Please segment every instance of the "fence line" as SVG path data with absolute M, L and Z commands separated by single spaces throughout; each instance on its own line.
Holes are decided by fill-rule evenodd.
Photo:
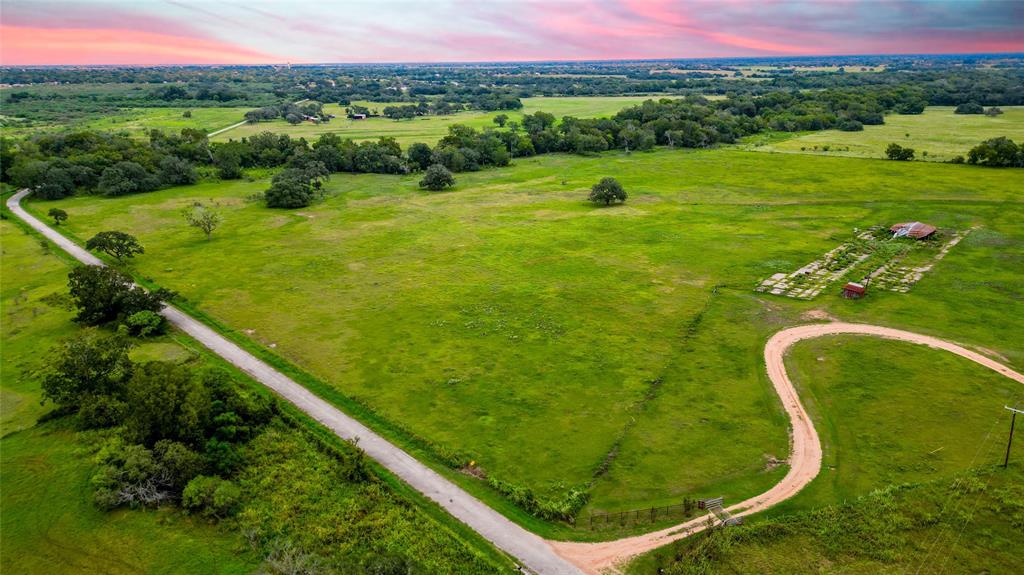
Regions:
M 666 506 L 637 509 L 618 512 L 600 513 L 591 513 L 588 519 L 581 522 L 591 529 L 597 529 L 613 527 L 623 527 L 628 525 L 651 524 L 664 519 L 689 517 L 698 507 L 698 501 L 694 499 L 684 499 L 682 503 Z

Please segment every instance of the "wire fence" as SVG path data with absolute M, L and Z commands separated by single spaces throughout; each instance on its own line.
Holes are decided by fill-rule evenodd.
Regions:
M 698 508 L 698 500 L 692 499 L 684 499 L 682 503 L 673 505 L 606 513 L 592 513 L 581 523 L 593 530 L 619 528 L 644 524 L 652 524 L 671 519 L 684 519 L 694 516 Z

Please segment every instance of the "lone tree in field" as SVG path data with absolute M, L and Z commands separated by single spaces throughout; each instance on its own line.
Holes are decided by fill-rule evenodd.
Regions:
M 144 254 L 144 249 L 134 236 L 120 231 L 105 231 L 97 234 L 86 242 L 86 248 L 90 250 L 99 250 L 113 257 L 119 262 L 123 262 L 126 258 L 130 258 L 137 254 Z
M 497 126 L 504 128 L 509 118 L 507 114 L 500 114 L 496 116 L 492 120 Z
M 64 210 L 57 208 L 52 208 L 48 211 L 48 215 L 54 220 L 54 224 L 59 226 L 62 222 L 68 220 L 68 214 Z
M 625 202 L 627 198 L 627 194 L 619 182 L 615 179 L 611 177 L 606 177 L 592 187 L 589 196 L 590 201 L 596 203 L 603 203 L 606 205 L 610 205 L 615 202 Z
M 209 240 L 213 232 L 222 222 L 222 217 L 215 211 L 200 204 L 197 204 L 183 210 L 183 215 L 188 225 L 199 229 L 206 235 L 206 239 Z
M 455 180 L 450 171 L 444 166 L 440 164 L 434 164 L 428 167 L 423 178 L 419 183 L 419 187 L 428 189 L 432 191 L 440 191 L 447 187 L 454 186 Z
M 915 151 L 911 148 L 901 146 L 895 143 L 891 143 L 886 149 L 886 155 L 890 160 L 901 161 L 910 161 L 914 159 Z

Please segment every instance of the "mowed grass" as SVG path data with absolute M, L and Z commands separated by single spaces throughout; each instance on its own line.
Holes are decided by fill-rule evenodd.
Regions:
M 595 157 L 553 155 L 517 160 L 515 167 L 459 175 L 455 190 L 431 195 L 416 188 L 417 176 L 332 175 L 326 201 L 298 211 L 271 210 L 244 198 L 267 187 L 267 180 L 204 184 L 118 199 L 82 198 L 30 205 L 37 214 L 59 205 L 71 214 L 65 229 L 81 241 L 99 230 L 119 229 L 139 236 L 147 251 L 133 266 L 140 275 L 182 293 L 191 305 L 249 337 L 410 432 L 472 457 L 487 473 L 553 496 L 574 485 L 590 485 L 593 510 L 618 510 L 677 502 L 683 496 L 723 495 L 733 502 L 765 489 L 785 472 L 767 461 L 788 456 L 787 422 L 763 370 L 762 348 L 770 334 L 818 309 L 847 320 L 898 326 L 993 349 L 1019 368 L 1024 362 L 1019 336 L 1024 325 L 1024 216 L 1013 171 L 961 166 L 709 150 L 611 153 Z M 793 271 L 849 238 L 854 228 L 912 219 L 957 229 L 980 225 L 908 294 L 875 293 L 856 303 L 837 297 L 838 285 L 810 303 L 754 293 L 752 287 L 774 272 Z M 219 204 L 226 221 L 209 242 L 182 222 L 179 210 L 195 201 Z M 603 209 L 584 202 L 587 188 L 605 174 L 617 176 L 631 194 L 627 205 Z
M 337 118 L 326 123 L 316 124 L 305 122 L 294 126 L 281 119 L 270 122 L 243 125 L 215 136 L 212 141 L 225 141 L 253 135 L 266 131 L 287 134 L 312 140 L 324 133 L 335 133 L 342 137 L 357 140 L 375 139 L 381 137 L 393 137 L 403 146 L 416 142 L 424 142 L 432 145 L 447 134 L 451 125 L 460 124 L 477 128 L 494 127 L 493 118 L 504 113 L 511 120 L 519 121 L 523 115 L 541 111 L 553 114 L 558 120 L 567 115 L 584 118 L 612 116 L 622 109 L 653 98 L 648 96 L 598 96 L 594 97 L 538 97 L 522 99 L 524 106 L 520 111 L 497 111 L 493 112 L 469 111 L 443 116 L 432 115 L 398 121 L 380 117 L 373 117 L 362 120 L 350 120 L 345 117 L 344 106 L 327 103 L 324 107 L 328 113 L 335 114 Z M 382 103 L 356 100 L 355 105 L 362 105 L 382 112 L 385 106 L 411 105 L 407 103 Z
M 885 124 L 877 126 L 864 126 L 864 131 L 848 132 L 829 130 L 807 133 L 778 141 L 768 136 L 753 136 L 745 147 L 752 150 L 772 152 L 803 153 L 820 155 L 874 158 L 885 158 L 885 148 L 892 142 L 915 150 L 917 160 L 945 162 L 959 155 L 966 157 L 969 150 L 986 139 L 1005 136 L 1019 143 L 1024 142 L 1024 107 L 1002 107 L 1004 114 L 993 117 L 982 115 L 959 115 L 954 113 L 954 108 L 932 106 L 919 115 L 906 115 L 890 114 L 885 117 Z
M 41 301 L 54 293 L 66 293 L 67 267 L 60 259 L 44 252 L 35 238 L 22 232 L 13 223 L 2 221 L 0 227 L 3 248 L 2 267 L 2 345 L 0 349 L 3 406 L 0 451 L 3 535 L 0 572 L 54 575 L 68 573 L 153 574 L 190 573 L 233 574 L 251 573 L 260 561 L 246 552 L 239 537 L 170 511 L 105 513 L 92 506 L 90 478 L 93 472 L 89 456 L 67 425 L 59 421 L 37 426 L 37 417 L 53 407 L 40 405 L 39 383 L 33 374 L 41 365 L 46 351 L 60 339 L 80 329 L 70 321 L 73 312 Z M 144 345 L 138 351 L 153 359 L 165 359 L 167 341 Z

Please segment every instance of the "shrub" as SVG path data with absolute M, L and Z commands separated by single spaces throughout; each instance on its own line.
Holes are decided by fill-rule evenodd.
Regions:
M 142 506 L 157 505 L 173 498 L 170 476 L 151 451 L 140 445 L 127 445 L 119 438 L 115 438 L 101 448 L 95 459 L 100 468 L 92 477 L 91 481 L 96 490 L 94 494 L 94 502 L 103 509 L 112 509 L 125 504 L 133 508 Z
M 860 121 L 849 119 L 841 121 L 838 125 L 838 129 L 842 131 L 852 132 L 855 131 L 863 131 L 863 125 Z
M 589 196 L 590 201 L 596 203 L 602 203 L 609 205 L 615 202 L 625 202 L 627 198 L 627 194 L 619 182 L 612 177 L 606 177 L 592 187 Z
M 954 114 L 984 114 L 984 108 L 980 105 L 974 102 L 960 103 L 955 109 Z
M 419 183 L 419 187 L 428 189 L 432 191 L 440 191 L 447 187 L 454 186 L 455 180 L 450 171 L 444 166 L 440 164 L 433 164 L 428 167 L 424 176 Z
M 166 326 L 166 319 L 161 315 L 153 311 L 147 310 L 143 310 L 137 312 L 126 318 L 125 325 L 131 335 L 142 337 L 162 334 Z
M 914 150 L 911 148 L 901 146 L 895 143 L 891 143 L 886 149 L 886 155 L 890 160 L 901 161 L 909 161 L 914 159 Z
M 182 493 L 182 506 L 189 511 L 199 513 L 206 517 L 213 518 L 223 518 L 232 514 L 237 507 L 241 497 L 241 492 L 237 486 L 230 481 L 218 477 L 201 475 L 192 479 L 187 485 Z

